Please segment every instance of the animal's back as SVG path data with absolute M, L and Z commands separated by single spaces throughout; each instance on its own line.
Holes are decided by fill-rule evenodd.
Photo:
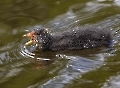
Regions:
M 69 30 L 57 33 L 54 33 L 52 37 L 52 43 L 50 47 L 53 51 L 58 50 L 74 49 L 82 49 L 96 47 L 100 46 L 104 46 L 109 47 L 111 45 L 113 38 L 110 30 L 108 29 L 103 29 L 95 27 L 90 26 L 88 27 L 83 27 L 85 28 L 77 27 L 73 28 Z

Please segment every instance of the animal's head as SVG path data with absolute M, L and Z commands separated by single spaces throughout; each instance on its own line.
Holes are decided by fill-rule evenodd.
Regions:
M 44 28 L 39 28 L 35 29 L 32 31 L 22 36 L 25 37 L 29 37 L 30 38 L 30 42 L 29 40 L 25 45 L 27 46 L 32 44 L 41 43 L 47 39 L 50 34 L 50 31 L 48 29 Z
M 49 34 L 51 32 L 46 28 L 36 28 L 38 29 L 34 29 L 34 30 L 36 34 L 37 35 L 41 35 L 41 36 Z

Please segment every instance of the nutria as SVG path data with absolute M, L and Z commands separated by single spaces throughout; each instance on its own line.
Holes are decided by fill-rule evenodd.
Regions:
M 69 30 L 64 31 L 60 32 L 50 33 L 50 31 L 48 29 L 42 28 L 41 27 L 33 30 L 33 31 L 23 36 L 27 36 L 31 38 L 31 40 L 24 45 L 37 44 L 39 49 L 45 51 L 55 51 L 66 50 L 70 50 L 83 49 L 99 47 L 99 46 L 112 47 L 113 43 L 112 44 L 113 39 L 111 31 L 108 29 L 101 29 L 103 28 L 88 26 L 90 27 L 76 27 L 72 28 Z

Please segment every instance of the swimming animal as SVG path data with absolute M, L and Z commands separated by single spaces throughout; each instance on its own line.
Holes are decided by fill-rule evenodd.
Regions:
M 72 50 L 85 49 L 99 47 L 99 46 L 112 47 L 113 43 L 112 44 L 113 38 L 113 36 L 110 30 L 108 29 L 103 29 L 99 27 L 88 26 L 86 27 L 77 27 L 71 28 L 67 30 L 64 31 L 51 33 L 48 29 L 40 27 L 40 28 L 35 29 L 28 33 L 23 36 L 26 36 L 30 38 L 30 39 L 31 40 L 24 45 L 28 46 L 32 44 L 37 44 L 38 48 L 43 51 L 53 51 L 68 50 Z

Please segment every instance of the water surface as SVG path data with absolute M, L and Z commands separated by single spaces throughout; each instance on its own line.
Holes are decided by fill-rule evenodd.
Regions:
M 119 44 L 120 46 L 119 38 L 120 32 L 118 31 L 120 28 L 120 1 L 118 0 L 60 0 L 16 0 L 1 0 L 0 3 L 0 61 L 0 87 L 3 88 L 119 88 L 120 82 L 120 63 L 119 56 L 120 51 Z M 78 26 L 83 28 L 89 25 L 89 26 L 93 26 L 100 27 L 104 29 L 107 28 L 114 32 L 114 48 L 110 49 L 106 49 L 102 47 L 93 49 L 80 50 L 74 51 L 47 52 L 37 52 L 37 56 L 33 54 L 31 56 L 30 52 L 25 49 L 24 44 L 28 39 L 22 37 L 22 35 L 35 28 L 40 27 L 44 27 L 48 28 L 53 32 L 58 32 L 62 31 L 67 30 L 71 27 L 76 27 Z

